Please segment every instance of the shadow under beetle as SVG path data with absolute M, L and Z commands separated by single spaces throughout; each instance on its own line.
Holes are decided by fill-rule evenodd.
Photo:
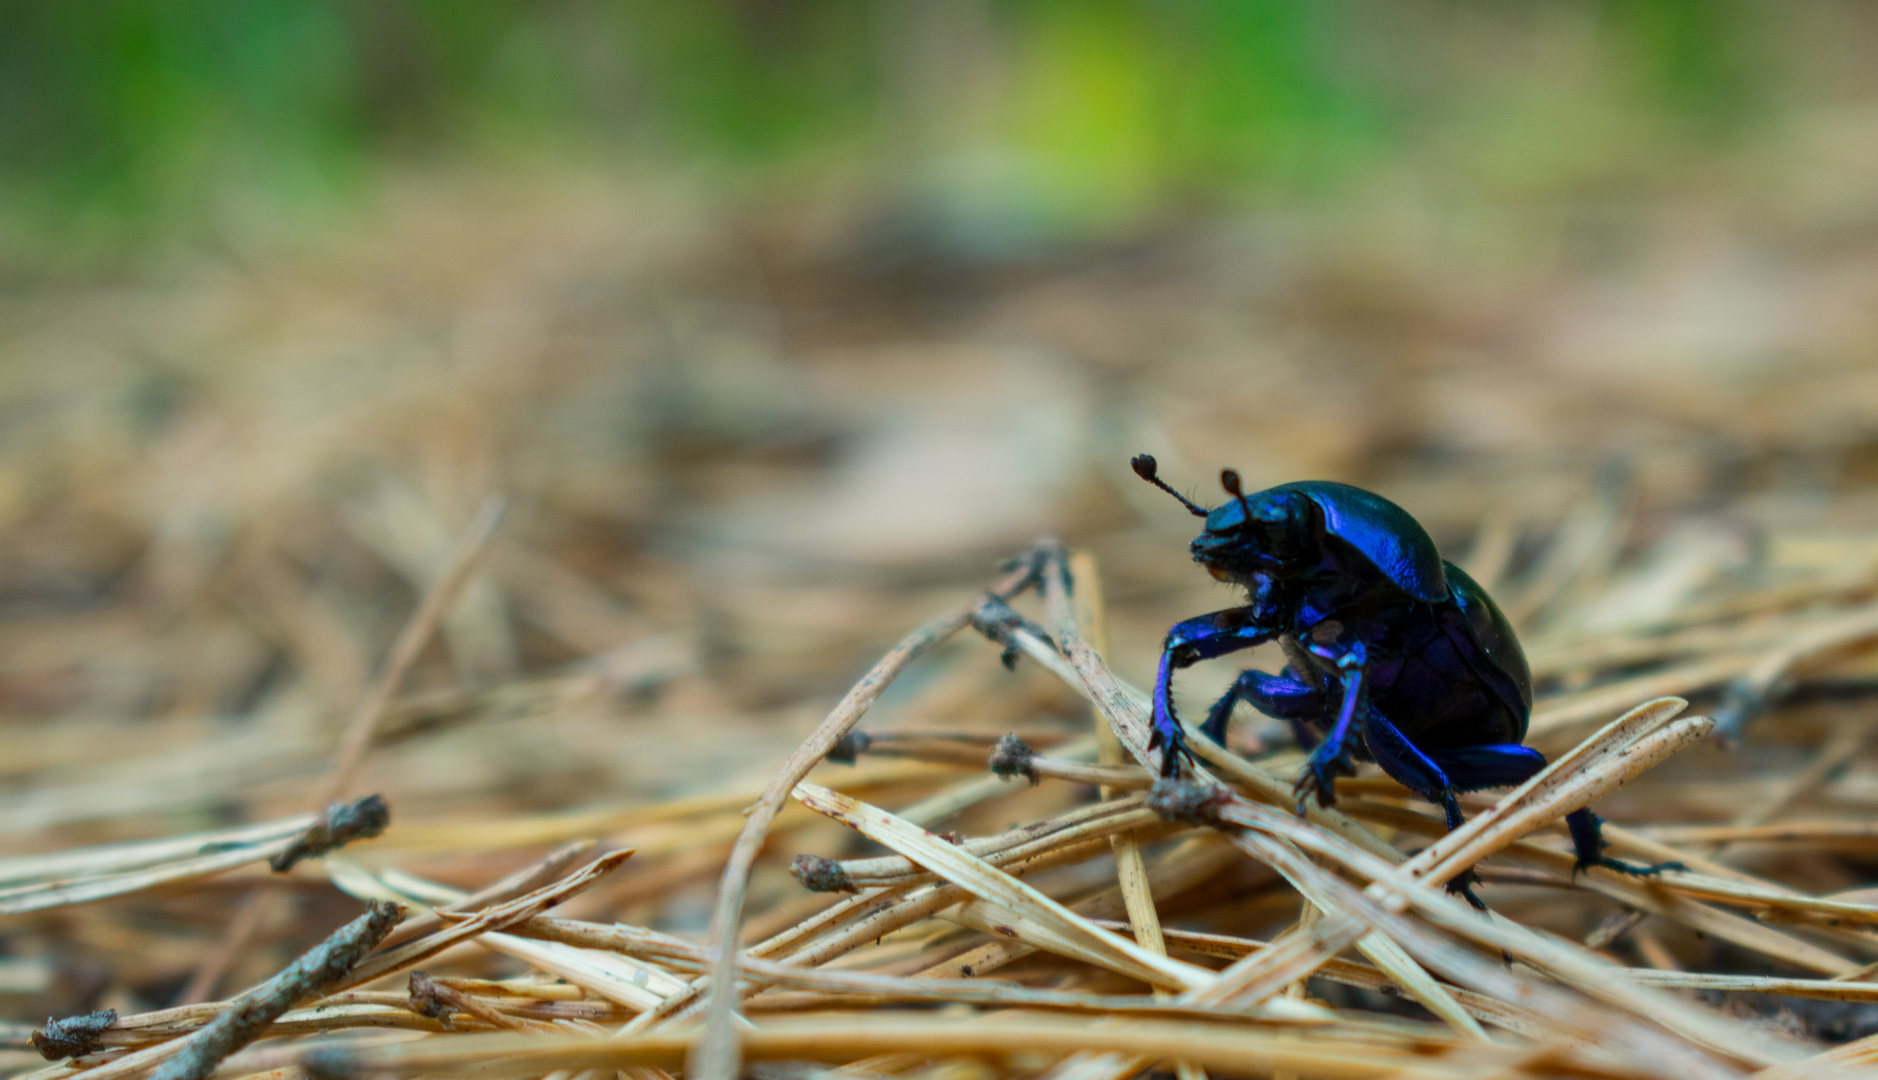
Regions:
M 1546 766 L 1545 757 L 1523 744 L 1532 704 L 1530 671 L 1512 628 L 1484 590 L 1455 565 L 1443 561 L 1425 530 L 1404 509 L 1368 491 L 1336 482 L 1304 481 L 1245 495 L 1236 471 L 1222 470 L 1221 482 L 1231 499 L 1208 511 L 1160 480 L 1153 457 L 1141 454 L 1130 462 L 1136 474 L 1170 494 L 1207 524 L 1190 545 L 1192 556 L 1217 579 L 1246 588 L 1250 603 L 1178 622 L 1167 634 L 1154 686 L 1152 746 L 1163 747 L 1163 775 L 1172 776 L 1193 759 L 1171 697 L 1173 673 L 1209 658 L 1277 640 L 1289 661 L 1280 676 L 1246 670 L 1211 708 L 1200 730 L 1221 744 L 1233 709 L 1239 701 L 1291 724 L 1300 746 L 1313 751 L 1295 789 L 1300 813 L 1313 793 L 1324 807 L 1333 805 L 1335 777 L 1354 772 L 1354 757 L 1365 756 L 1417 795 L 1444 808 L 1449 830 L 1463 823 L 1456 793 L 1520 784 Z M 1566 818 L 1580 870 L 1596 865 L 1639 877 L 1680 865 L 1636 866 L 1603 856 L 1599 818 L 1581 808 Z M 1470 871 L 1449 884 L 1478 907 Z

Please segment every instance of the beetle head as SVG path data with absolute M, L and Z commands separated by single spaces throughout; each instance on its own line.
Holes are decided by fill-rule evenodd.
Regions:
M 1210 510 L 1198 506 L 1159 480 L 1154 459 L 1142 454 L 1131 462 L 1138 475 L 1174 495 L 1193 515 L 1206 517 L 1205 530 L 1189 545 L 1193 556 L 1217 579 L 1251 585 L 1252 577 L 1283 578 L 1300 573 L 1320 562 L 1326 525 L 1322 507 L 1303 493 L 1282 487 L 1245 495 L 1237 472 L 1223 469 L 1220 482 L 1232 499 Z
M 1193 557 L 1220 580 L 1241 581 L 1255 575 L 1283 578 L 1299 573 L 1320 562 L 1325 525 L 1322 509 L 1304 493 L 1279 487 L 1246 496 L 1235 471 L 1222 471 L 1222 485 L 1233 498 L 1208 512 L 1205 530 L 1190 545 Z

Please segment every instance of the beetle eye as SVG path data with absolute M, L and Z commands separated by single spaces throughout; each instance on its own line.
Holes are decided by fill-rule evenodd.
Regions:
M 1310 561 L 1314 556 L 1323 527 L 1321 511 L 1310 498 L 1294 491 L 1274 491 L 1255 496 L 1249 502 L 1248 527 L 1258 536 L 1265 553 L 1279 563 L 1288 566 Z

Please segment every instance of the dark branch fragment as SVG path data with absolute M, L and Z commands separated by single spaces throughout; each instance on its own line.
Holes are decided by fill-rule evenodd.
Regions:
M 99 1037 L 118 1020 L 118 1012 L 112 1008 L 58 1020 L 49 1019 L 45 1027 L 32 1033 L 31 1042 L 44 1059 L 51 1061 L 82 1056 L 96 1049 Z
M 409 976 L 409 1007 L 414 1013 L 442 1021 L 446 1028 L 452 1027 L 451 1017 L 456 1010 L 452 1002 L 444 999 L 449 996 L 439 991 L 446 989 L 430 978 L 426 972 L 415 970 Z
M 1042 626 L 1023 616 L 996 594 L 989 594 L 973 613 L 971 619 L 973 628 L 990 640 L 1004 647 L 1000 659 L 1008 669 L 1014 669 L 1020 650 L 1015 641 L 1014 631 L 1021 630 L 1056 649 L 1057 645 Z
M 381 834 L 389 824 L 389 808 L 382 795 L 372 794 L 348 803 L 336 803 L 329 806 L 325 814 L 300 834 L 288 848 L 270 860 L 269 865 L 274 872 L 284 872 L 305 858 L 316 858 L 355 840 L 375 837 Z
M 1033 786 L 1039 782 L 1039 777 L 1033 763 L 1036 756 L 1035 750 L 1013 732 L 1001 738 L 990 755 L 988 764 L 990 771 L 1001 777 L 1024 776 Z
M 1147 807 L 1165 820 L 1184 824 L 1218 826 L 1220 808 L 1232 798 L 1231 793 L 1218 785 L 1187 779 L 1168 777 L 1158 781 L 1151 790 L 1146 801 Z
M 851 882 L 839 862 L 811 854 L 799 854 L 793 860 L 791 866 L 792 873 L 803 887 L 814 892 L 859 892 Z

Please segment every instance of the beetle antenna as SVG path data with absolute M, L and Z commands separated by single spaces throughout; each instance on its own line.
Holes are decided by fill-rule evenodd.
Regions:
M 1252 515 L 1243 493 L 1240 475 L 1234 469 L 1226 468 L 1221 471 L 1221 486 L 1240 503 L 1245 520 L 1249 523 Z
M 1206 517 L 1208 512 L 1205 508 L 1199 506 L 1160 479 L 1158 475 L 1158 464 L 1153 456 L 1146 454 L 1140 454 L 1131 459 L 1130 463 L 1133 470 L 1139 477 L 1153 484 L 1178 500 L 1193 516 Z

